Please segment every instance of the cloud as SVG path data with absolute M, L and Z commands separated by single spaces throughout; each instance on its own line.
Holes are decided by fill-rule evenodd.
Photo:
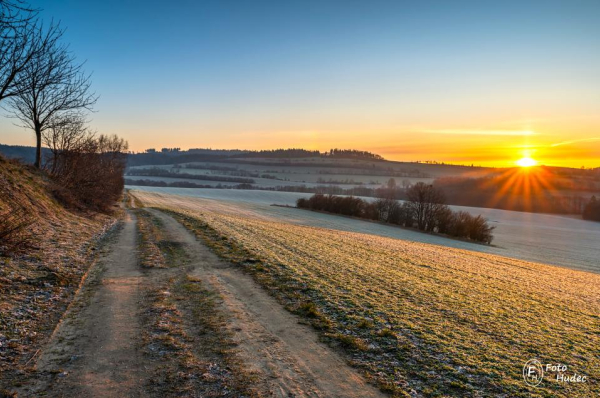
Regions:
M 465 135 L 497 136 L 529 136 L 538 135 L 534 131 L 524 130 L 486 130 L 460 129 L 436 129 L 432 130 L 425 130 L 422 132 L 433 134 Z
M 582 139 L 565 141 L 557 143 L 551 144 L 550 147 L 556 147 L 564 145 L 568 145 L 576 143 L 585 142 L 589 142 L 600 141 L 600 137 L 594 137 L 592 138 Z

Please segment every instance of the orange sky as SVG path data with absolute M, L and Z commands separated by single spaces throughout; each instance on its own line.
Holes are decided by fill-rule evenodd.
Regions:
M 246 149 L 304 148 L 324 151 L 333 148 L 342 148 L 368 150 L 379 154 L 390 160 L 407 161 L 430 161 L 498 167 L 514 166 L 516 161 L 525 156 L 533 157 L 539 164 L 580 168 L 600 167 L 600 122 L 599 117 L 519 121 L 508 123 L 469 125 L 439 122 L 435 125 L 428 126 L 424 124 L 383 126 L 374 123 L 370 125 L 349 116 L 348 127 L 344 123 L 312 122 L 325 128 L 312 130 L 308 121 L 296 122 L 301 129 L 297 129 L 290 123 L 287 130 L 279 129 L 280 121 L 240 119 L 247 125 L 255 125 L 256 130 L 246 130 L 236 122 L 188 125 L 180 126 L 178 131 L 169 131 L 168 123 L 157 120 L 152 126 L 144 124 L 137 126 L 133 123 L 100 118 L 96 122 L 101 132 L 117 133 L 129 140 L 131 151 L 142 151 L 148 148 L 177 147 L 183 148 Z M 27 145 L 34 145 L 33 133 L 9 125 L 0 136 L 0 143 Z
M 461 5 L 448 1 L 432 7 L 424 2 L 384 2 L 376 6 L 366 2 L 238 2 L 188 2 L 184 8 L 175 2 L 163 2 L 140 8 L 141 2 L 46 2 L 40 15 L 46 20 L 59 20 L 66 29 L 63 39 L 78 60 L 85 60 L 85 70 L 93 73 L 93 88 L 100 96 L 89 125 L 100 133 L 117 134 L 129 141 L 132 151 L 163 147 L 249 149 L 300 148 L 324 150 L 339 148 L 369 150 L 392 160 L 445 162 L 491 166 L 510 166 L 527 154 L 542 164 L 575 167 L 600 167 L 600 32 L 598 1 L 568 2 L 479 1 Z M 34 133 L 13 126 L 14 119 L 0 118 L 0 144 L 34 145 Z M 121 17 L 113 18 L 116 3 Z
M 189 130 L 184 133 L 164 135 L 159 133 L 148 135 L 141 145 L 132 140 L 132 149 L 138 151 L 151 147 L 180 147 L 184 149 L 196 147 L 205 147 L 231 149 L 268 149 L 298 147 L 324 151 L 334 147 L 368 150 L 379 154 L 390 160 L 407 161 L 425 161 L 434 160 L 440 162 L 498 167 L 514 166 L 516 161 L 524 157 L 531 157 L 542 165 L 591 168 L 600 166 L 600 129 L 587 127 L 588 123 L 594 126 L 598 125 L 595 120 L 584 119 L 578 124 L 572 120 L 553 125 L 539 121 L 530 121 L 502 124 L 497 127 L 469 127 L 447 128 L 419 126 L 400 126 L 393 128 L 375 128 L 371 132 L 366 128 L 359 130 L 293 130 L 233 131 L 224 128 L 221 133 L 205 133 L 195 134 Z

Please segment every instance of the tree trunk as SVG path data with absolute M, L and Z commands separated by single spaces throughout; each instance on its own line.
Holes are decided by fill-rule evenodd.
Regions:
M 42 159 L 41 150 L 42 138 L 41 133 L 41 129 L 36 126 L 35 130 L 36 138 L 36 156 L 34 166 L 39 169 L 41 168 L 41 157 Z

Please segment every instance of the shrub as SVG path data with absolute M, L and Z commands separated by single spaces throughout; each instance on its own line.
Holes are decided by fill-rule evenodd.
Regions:
M 101 135 L 97 137 L 85 130 L 69 131 L 53 131 L 55 134 L 46 139 L 53 146 L 52 156 L 47 168 L 57 183 L 69 191 L 73 197 L 90 209 L 102 211 L 109 211 L 112 205 L 120 198 L 124 185 L 124 172 L 126 164 L 126 155 L 127 143 L 116 136 L 109 136 Z M 59 145 L 55 141 L 64 139 L 65 134 L 76 134 L 78 139 L 69 146 Z M 58 192 L 57 198 L 69 198 L 64 193 Z
M 433 187 L 420 183 L 415 185 L 412 192 L 414 201 L 410 200 L 401 205 L 397 200 L 389 198 L 381 198 L 371 203 L 365 201 L 359 198 L 317 194 L 307 199 L 301 198 L 297 200 L 297 207 L 308 209 L 358 217 L 400 225 L 411 228 L 416 225 L 418 229 L 429 232 L 435 232 L 490 244 L 493 238 L 492 233 L 493 229 L 481 215 L 475 216 L 463 211 L 455 213 L 443 203 L 443 194 Z
M 300 208 L 308 208 L 308 200 L 305 198 L 299 198 L 296 202 L 297 207 Z
M 492 226 L 489 226 L 487 222 L 481 215 L 474 216 L 476 217 L 471 216 L 468 227 L 469 235 L 468 234 L 469 239 L 490 244 L 493 238 L 492 231 L 496 228 Z
M 470 214 L 464 211 L 460 211 L 455 213 L 454 212 L 449 228 L 449 234 L 456 237 L 467 238 L 469 235 L 469 224 L 471 216 Z

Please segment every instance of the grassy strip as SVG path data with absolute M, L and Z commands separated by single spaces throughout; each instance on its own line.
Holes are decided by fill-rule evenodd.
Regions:
M 185 255 L 185 251 L 182 245 L 178 242 L 172 241 L 167 238 L 162 231 L 163 227 L 161 220 L 142 209 L 134 209 L 138 222 L 138 231 L 139 259 L 141 267 L 150 268 L 166 268 L 176 266 L 180 258 Z
M 219 297 L 203 287 L 201 280 L 187 274 L 186 267 L 188 260 L 187 254 L 180 244 L 164 240 L 161 223 L 149 213 L 142 211 L 137 212 L 138 218 L 151 231 L 141 235 L 141 258 L 152 258 L 157 250 L 163 260 L 161 274 L 155 274 L 151 276 L 159 280 L 158 285 L 146 291 L 144 302 L 149 303 L 149 308 L 143 313 L 144 331 L 142 336 L 145 354 L 158 364 L 148 387 L 151 393 L 160 396 L 244 397 L 260 397 L 259 393 L 252 388 L 253 379 L 244 369 L 243 364 L 236 359 L 235 346 L 229 333 L 226 328 L 226 319 L 218 308 Z M 149 237 L 154 240 L 148 242 L 143 240 Z
M 230 355 L 226 348 L 216 348 L 231 345 L 217 328 L 219 318 L 210 313 L 214 310 L 213 298 L 209 292 L 202 288 L 200 281 L 187 277 L 173 277 L 147 293 L 150 307 L 144 315 L 146 327 L 143 338 L 145 345 L 145 353 L 159 364 L 155 370 L 149 386 L 150 390 L 159 396 L 176 396 L 233 397 L 250 396 L 234 374 L 226 359 Z M 185 307 L 194 307 L 194 317 L 189 319 L 190 312 L 188 308 L 182 308 L 182 302 L 186 303 Z M 198 326 L 198 330 L 188 328 L 188 322 Z

